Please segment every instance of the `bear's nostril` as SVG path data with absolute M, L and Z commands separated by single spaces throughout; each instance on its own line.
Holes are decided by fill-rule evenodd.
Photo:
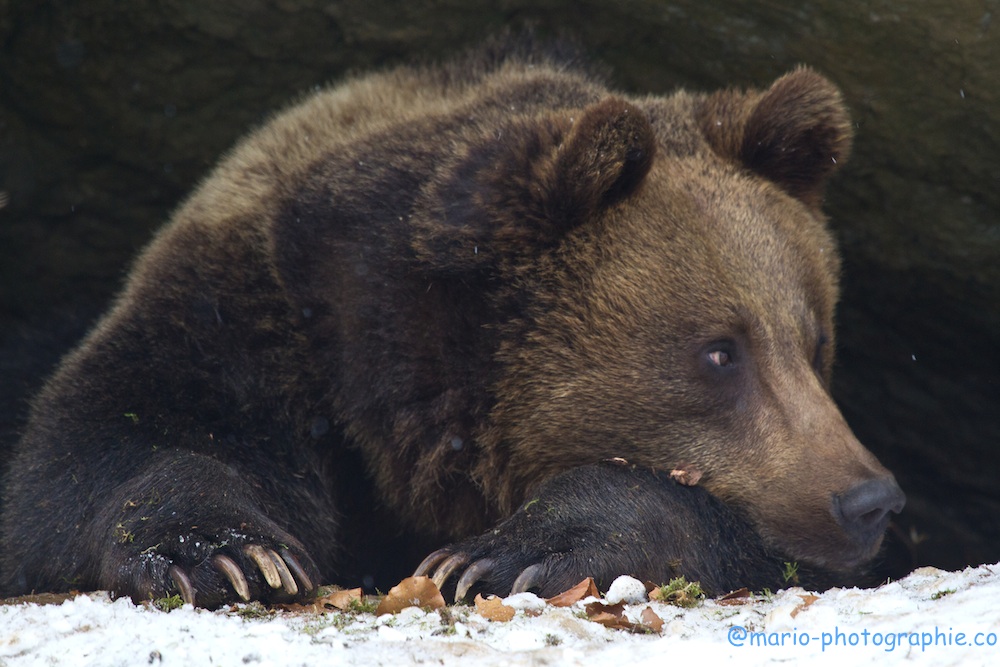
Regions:
M 892 476 L 886 478 L 872 479 L 858 484 L 841 494 L 833 495 L 834 515 L 839 524 L 856 540 L 867 541 L 875 539 L 880 536 L 888 521 L 889 512 L 899 513 L 905 504 L 905 496 Z

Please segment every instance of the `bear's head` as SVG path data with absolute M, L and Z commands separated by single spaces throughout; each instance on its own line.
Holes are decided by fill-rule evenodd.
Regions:
M 874 556 L 891 513 L 901 511 L 905 498 L 890 473 L 855 438 L 830 396 L 839 256 L 819 208 L 826 180 L 847 158 L 853 133 L 839 91 L 821 75 L 799 68 L 763 91 L 686 94 L 628 102 L 611 96 L 579 110 L 515 119 L 443 167 L 426 201 L 439 202 L 414 244 L 418 255 L 443 274 L 482 270 L 496 277 L 495 305 L 509 316 L 500 323 L 499 368 L 489 427 L 481 437 L 490 452 L 476 471 L 478 482 L 510 512 L 536 483 L 568 467 L 613 456 L 664 469 L 697 468 L 703 487 L 746 514 L 770 543 L 792 558 L 835 569 L 851 569 Z

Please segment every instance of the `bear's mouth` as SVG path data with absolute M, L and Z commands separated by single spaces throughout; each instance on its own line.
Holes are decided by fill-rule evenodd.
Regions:
M 892 476 L 888 475 L 859 482 L 844 492 L 831 493 L 825 509 L 815 508 L 820 514 L 810 522 L 800 517 L 793 521 L 768 521 L 766 516 L 757 516 L 755 523 L 771 549 L 792 559 L 835 572 L 848 573 L 862 569 L 876 557 L 880 550 L 892 515 L 900 512 L 905 504 L 905 497 Z
M 849 540 L 857 546 L 856 557 L 847 559 L 852 567 L 866 562 L 875 556 L 879 549 L 890 520 L 890 514 L 897 514 L 902 511 L 906 501 L 905 495 L 899 487 L 892 474 L 860 482 L 845 492 L 831 495 L 831 512 L 835 520 Z

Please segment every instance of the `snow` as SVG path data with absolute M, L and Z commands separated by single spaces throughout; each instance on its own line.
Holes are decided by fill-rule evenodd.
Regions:
M 625 602 L 633 604 L 639 604 L 647 600 L 645 586 L 641 581 L 627 575 L 623 575 L 615 579 L 608 588 L 604 595 L 605 601 L 609 604 L 616 604 L 619 602 Z
M 610 630 L 586 618 L 582 602 L 566 609 L 544 605 L 530 593 L 510 597 L 505 602 L 518 610 L 512 622 L 489 622 L 467 605 L 429 613 L 412 607 L 396 615 L 275 613 L 257 614 L 247 606 L 212 612 L 185 607 L 168 612 L 122 600 L 112 601 L 103 593 L 81 595 L 58 604 L 17 603 L 0 606 L 0 665 L 304 665 L 416 665 L 421 664 L 589 666 L 647 665 L 736 663 L 743 667 L 768 664 L 857 665 L 880 664 L 935 665 L 996 665 L 1000 648 L 1000 564 L 950 572 L 925 567 L 898 581 L 870 590 L 836 589 L 814 596 L 798 587 L 732 607 L 711 600 L 687 610 L 656 602 L 626 605 L 628 619 L 635 621 L 648 605 L 665 621 L 660 635 Z

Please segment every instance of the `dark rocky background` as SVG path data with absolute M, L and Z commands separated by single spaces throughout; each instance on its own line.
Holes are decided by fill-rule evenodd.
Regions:
M 24 416 L 26 401 L 59 355 L 107 304 L 137 251 L 223 151 L 251 127 L 313 87 L 357 71 L 450 54 L 504 28 L 532 24 L 541 34 L 571 34 L 611 70 L 614 83 L 627 91 L 666 92 L 678 86 L 707 90 L 728 85 L 764 85 L 798 63 L 808 63 L 841 84 L 858 125 L 855 155 L 829 193 L 827 207 L 842 243 L 846 267 L 835 394 L 860 438 L 895 472 L 910 501 L 896 525 L 886 571 L 897 576 L 916 563 L 954 568 L 1000 559 L 1000 180 L 1000 0 L 857 1 L 561 0 L 408 0 L 150 0 L 66 2 L 47 0 L 0 0 L 0 447 L 9 447 Z

